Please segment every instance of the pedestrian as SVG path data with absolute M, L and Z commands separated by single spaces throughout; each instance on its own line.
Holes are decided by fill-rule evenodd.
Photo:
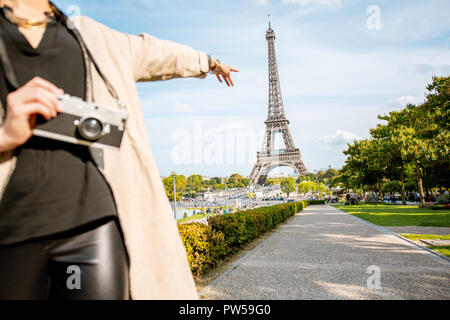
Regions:
M 236 70 L 202 52 L 145 34 L 136 36 L 115 31 L 87 17 L 77 17 L 70 20 L 48 0 L 5 0 L 0 2 L 0 54 L 1 58 L 0 85 L 0 299 L 197 299 L 197 293 L 178 231 L 149 145 L 135 82 L 165 80 L 182 77 L 206 77 L 209 71 L 215 73 L 218 80 L 232 86 L 231 72 Z M 64 93 L 103 106 L 126 111 L 128 118 L 119 149 L 99 149 L 31 135 L 36 121 L 55 119 L 61 110 L 58 98 Z M 80 290 L 71 290 L 66 281 L 70 267 L 80 271 Z

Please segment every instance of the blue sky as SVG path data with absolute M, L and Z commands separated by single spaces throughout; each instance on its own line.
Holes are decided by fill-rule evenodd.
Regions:
M 267 111 L 267 43 L 265 39 L 268 12 L 277 37 L 276 48 L 284 103 L 294 141 L 301 150 L 304 162 L 310 171 L 330 166 L 338 168 L 346 161 L 342 151 L 350 140 L 368 137 L 368 130 L 378 123 L 377 116 L 399 108 L 409 102 L 418 103 L 423 100 L 426 84 L 430 82 L 433 75 L 448 75 L 450 71 L 450 0 L 412 1 L 303 0 L 247 0 L 209 1 L 203 0 L 95 1 L 57 0 L 56 4 L 69 14 L 76 12 L 71 5 L 79 6 L 81 14 L 89 16 L 114 29 L 133 34 L 144 32 L 160 38 L 172 40 L 205 52 L 239 69 L 240 73 L 234 75 L 235 87 L 229 88 L 218 83 L 214 77 L 209 76 L 205 80 L 184 79 L 138 84 L 138 90 L 141 100 L 152 150 L 161 174 L 168 175 L 173 170 L 186 175 L 197 173 L 210 176 L 227 175 L 236 172 L 248 176 L 256 158 L 256 152 L 260 147 Z M 232 143 L 235 137 L 248 139 Z

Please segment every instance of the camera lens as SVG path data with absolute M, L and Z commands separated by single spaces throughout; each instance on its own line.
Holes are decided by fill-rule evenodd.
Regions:
M 95 118 L 86 118 L 79 126 L 79 132 L 85 139 L 92 140 L 96 140 L 102 137 L 103 129 L 103 125 L 101 121 Z

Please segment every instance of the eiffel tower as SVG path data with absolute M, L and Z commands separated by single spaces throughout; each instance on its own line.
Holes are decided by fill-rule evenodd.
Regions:
M 305 174 L 307 170 L 302 160 L 300 151 L 295 145 L 289 129 L 289 121 L 286 116 L 281 94 L 280 83 L 275 51 L 275 33 L 269 21 L 269 28 L 266 33 L 266 39 L 268 43 L 269 94 L 268 117 L 265 122 L 266 126 L 266 130 L 262 150 L 257 153 L 257 161 L 253 168 L 249 177 L 251 186 L 264 184 L 270 171 L 276 167 L 285 166 L 291 167 L 299 174 Z M 274 149 L 275 135 L 281 133 L 282 135 L 285 147 L 284 149 Z

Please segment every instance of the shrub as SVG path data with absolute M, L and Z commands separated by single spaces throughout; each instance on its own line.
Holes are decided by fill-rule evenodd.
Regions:
M 427 205 L 427 203 L 423 208 L 435 210 L 446 210 L 450 209 L 450 204 L 431 204 Z
M 214 216 L 208 218 L 208 225 L 214 230 L 223 233 L 227 244 L 233 253 L 237 252 L 242 245 L 251 241 L 285 221 L 291 216 L 297 212 L 301 211 L 308 204 L 304 201 L 298 202 L 275 205 L 270 207 L 262 207 L 254 209 L 242 211 L 230 215 L 222 216 Z
M 229 254 L 234 254 L 245 244 L 250 242 L 264 233 L 273 229 L 282 222 L 286 221 L 289 217 L 302 210 L 311 202 L 309 201 L 301 201 L 276 205 L 269 207 L 263 207 L 237 212 L 232 214 L 212 216 L 208 218 L 208 225 L 197 223 L 180 224 L 178 227 L 185 247 L 189 264 L 193 273 L 200 274 L 209 268 L 214 266 L 224 257 Z
M 325 204 L 325 200 L 310 200 L 310 204 L 312 205 L 319 204 Z
M 438 196 L 437 201 L 438 204 L 450 204 L 450 195 L 446 194 L 440 194 L 442 195 Z
M 179 224 L 178 227 L 181 238 L 185 247 L 188 261 L 192 272 L 198 274 L 203 273 L 206 269 L 216 265 L 220 258 L 226 256 L 229 252 L 225 242 L 223 233 L 217 232 L 207 225 L 200 223 L 189 223 L 187 224 Z
M 208 224 L 211 228 L 217 232 L 224 234 L 226 244 L 231 248 L 238 247 L 245 242 L 248 236 L 248 232 L 246 229 L 246 220 L 244 216 L 237 214 L 230 214 L 226 215 L 223 215 L 211 217 L 208 218 Z M 236 252 L 232 248 L 233 253 Z

